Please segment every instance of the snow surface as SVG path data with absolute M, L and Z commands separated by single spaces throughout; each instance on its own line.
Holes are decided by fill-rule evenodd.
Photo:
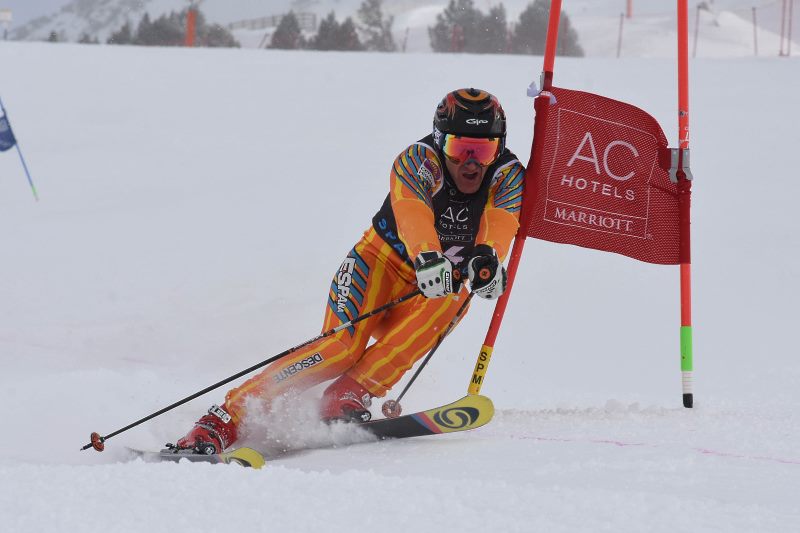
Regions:
M 653 266 L 601 252 L 529 240 L 483 392 L 494 400 L 499 412 L 489 426 L 468 433 L 303 452 L 276 461 L 261 471 L 221 466 L 130 462 L 125 446 L 155 449 L 179 437 L 222 392 L 213 393 L 108 441 L 106 452 L 78 451 L 93 430 L 105 434 L 318 333 L 330 277 L 384 199 L 391 159 L 410 142 L 427 134 L 434 105 L 446 91 L 469 84 L 497 93 L 509 116 L 509 145 L 527 162 L 534 113 L 524 90 L 541 68 L 540 57 L 162 49 L 0 42 L 3 98 L 42 199 L 34 203 L 15 153 L 0 154 L 0 387 L 4 400 L 4 438 L 0 440 L 0 529 L 5 532 L 351 531 L 654 531 L 800 531 L 799 363 L 796 345 L 798 277 L 796 146 L 798 59 L 698 60 L 692 63 L 693 272 L 697 408 L 680 407 L 678 268 Z M 646 108 L 676 139 L 676 85 L 673 59 L 558 59 L 556 84 L 603 94 Z M 464 394 L 493 305 L 478 301 L 403 400 L 407 412 L 452 401 Z M 291 441 L 357 438 L 346 429 L 328 430 L 310 422 L 311 397 L 288 403 L 286 417 L 254 417 L 252 444 L 258 445 L 262 424 Z

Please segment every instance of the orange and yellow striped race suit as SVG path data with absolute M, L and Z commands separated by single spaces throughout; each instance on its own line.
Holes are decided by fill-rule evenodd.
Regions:
M 432 135 L 410 146 L 395 159 L 390 175 L 390 191 L 383 205 L 373 219 L 372 225 L 349 253 L 334 275 L 329 291 L 323 327 L 326 331 L 416 289 L 416 278 L 412 260 L 422 251 L 438 251 L 446 255 L 466 280 L 466 264 L 477 244 L 488 244 L 504 259 L 517 229 L 522 197 L 524 169 L 514 154 L 507 150 L 488 168 L 480 190 L 470 195 L 462 194 L 455 186 L 433 145 Z M 268 406 L 272 400 L 290 390 L 299 391 L 346 374 L 376 397 L 383 397 L 406 371 L 430 349 L 455 315 L 467 292 L 463 285 L 459 292 L 442 298 L 428 299 L 418 296 L 310 345 L 290 356 L 276 362 L 226 395 L 225 408 L 237 424 L 244 415 L 245 399 L 253 395 Z

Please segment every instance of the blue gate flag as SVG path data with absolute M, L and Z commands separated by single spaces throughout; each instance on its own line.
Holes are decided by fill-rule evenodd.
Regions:
M 0 152 L 6 151 L 16 146 L 21 163 L 27 177 L 31 190 L 36 201 L 38 202 L 39 198 L 26 164 L 24 157 L 11 128 L 6 110 L 1 99 L 0 101 L 0 126 Z
M 16 144 L 16 140 L 8 120 L 4 114 L 0 119 L 0 151 L 6 151 L 12 148 Z

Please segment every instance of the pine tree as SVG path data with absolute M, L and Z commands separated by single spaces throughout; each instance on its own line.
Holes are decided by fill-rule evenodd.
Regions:
M 118 30 L 111 35 L 107 42 L 111 44 L 132 44 L 148 46 L 180 46 L 184 45 L 188 10 L 184 10 L 178 13 L 171 12 L 151 21 L 149 14 L 145 13 L 139 23 L 134 33 L 128 21 Z M 239 44 L 228 30 L 218 24 L 208 25 L 202 12 L 196 9 L 196 30 L 197 40 L 200 46 L 217 47 L 238 47 Z
M 360 41 L 357 32 L 355 24 L 352 18 L 348 17 L 339 27 L 337 42 L 338 45 L 337 50 L 353 51 L 360 51 L 364 49 L 364 47 Z
M 91 38 L 88 33 L 84 32 L 85 33 L 82 33 L 78 41 L 78 43 L 83 44 L 99 44 L 99 42 L 97 38 Z
M 199 32 L 199 39 L 201 46 L 212 47 L 239 48 L 240 44 L 234 37 L 232 33 L 226 28 L 218 24 L 214 24 L 210 25 L 203 25 Z
M 132 40 L 132 44 L 143 45 L 149 45 L 154 40 L 152 28 L 152 23 L 149 14 L 145 13 L 139 23 Z
M 483 16 L 481 12 L 475 8 L 473 0 L 451 0 L 446 9 L 437 16 L 437 21 L 434 27 L 429 27 L 429 35 L 432 49 L 436 52 L 449 52 L 453 51 L 474 52 L 480 52 L 480 29 Z
M 269 48 L 278 49 L 296 49 L 304 47 L 304 41 L 298 20 L 293 11 L 291 11 L 282 17 L 276 29 L 271 38 Z
M 337 44 L 339 33 L 339 24 L 336 19 L 333 10 L 328 16 L 321 20 L 317 33 L 311 41 L 311 48 L 317 50 L 333 50 L 337 49 Z
M 580 44 L 577 32 L 572 25 L 568 16 L 562 12 L 559 25 L 559 37 L 557 47 L 557 54 L 564 56 L 574 56 L 581 57 L 585 55 L 583 49 Z
M 195 21 L 198 46 L 207 47 L 217 47 L 236 48 L 240 47 L 240 43 L 236 40 L 231 32 L 226 28 L 218 24 L 208 24 L 204 14 L 199 9 L 195 8 L 196 17 Z M 185 31 L 188 15 L 188 9 L 181 12 L 179 19 L 179 26 Z
M 363 46 L 359 40 L 355 25 L 352 18 L 348 17 L 342 24 L 338 23 L 335 17 L 335 13 L 333 11 L 321 21 L 317 34 L 310 42 L 310 48 L 317 50 L 363 50 Z
M 507 44 L 507 28 L 506 13 L 504 5 L 500 4 L 491 8 L 488 15 L 482 17 L 481 24 L 479 28 L 477 48 L 476 51 L 484 53 L 502 53 L 506 52 Z
M 163 15 L 154 20 L 151 25 L 147 34 L 149 39 L 138 44 L 157 46 L 180 46 L 184 43 L 185 35 L 185 18 L 178 14 L 172 12 L 168 15 Z M 201 27 L 199 15 L 197 27 Z
M 543 55 L 545 48 L 550 2 L 546 0 L 536 0 L 521 13 L 511 41 L 512 51 L 516 53 L 524 54 Z M 571 23 L 567 14 L 562 11 L 559 24 L 559 34 L 557 46 L 557 54 L 564 56 L 583 56 L 584 52 L 578 41 L 578 36 Z
M 133 39 L 132 31 L 130 23 L 127 20 L 124 25 L 116 32 L 112 33 L 107 42 L 109 44 L 127 45 L 132 43 Z
M 396 51 L 397 47 L 392 32 L 394 17 L 390 16 L 384 18 L 382 10 L 382 4 L 383 0 L 364 0 L 358 11 L 358 16 L 361 23 L 359 28 L 364 36 L 364 45 L 367 50 L 390 52 Z

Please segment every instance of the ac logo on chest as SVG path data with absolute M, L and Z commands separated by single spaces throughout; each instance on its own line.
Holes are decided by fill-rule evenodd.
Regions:
M 471 226 L 469 223 L 469 209 L 466 207 L 458 207 L 448 206 L 440 216 L 439 225 L 441 229 L 450 231 L 457 230 L 470 230 Z

